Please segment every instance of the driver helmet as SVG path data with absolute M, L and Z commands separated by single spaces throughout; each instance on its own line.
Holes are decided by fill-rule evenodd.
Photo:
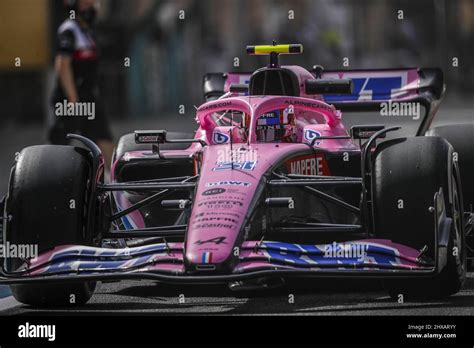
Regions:
M 296 120 L 294 106 L 291 105 L 282 110 L 276 110 L 265 113 L 257 120 L 257 140 L 264 142 L 277 142 L 281 141 L 286 142 L 295 142 L 297 137 L 297 133 Z

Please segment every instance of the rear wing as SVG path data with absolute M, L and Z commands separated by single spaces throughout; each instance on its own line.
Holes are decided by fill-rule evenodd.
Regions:
M 401 102 L 418 103 L 425 108 L 425 113 L 417 131 L 417 135 L 424 135 L 429 128 L 439 107 L 440 103 L 443 98 L 445 91 L 444 79 L 442 70 L 437 68 L 415 68 L 411 69 L 364 70 L 340 71 L 327 71 L 321 76 L 324 78 L 347 78 L 352 79 L 354 86 L 353 94 L 349 95 L 332 95 L 324 96 L 324 100 L 342 111 L 371 111 L 380 110 L 381 103 L 392 102 Z
M 445 91 L 443 72 L 437 68 L 406 68 L 401 69 L 355 70 L 327 70 L 323 72 L 321 78 L 326 79 L 352 79 L 354 87 L 352 94 L 338 95 L 323 95 L 323 100 L 328 103 L 343 111 L 373 111 L 380 110 L 381 103 L 392 102 L 401 102 L 420 103 L 426 110 L 416 135 L 423 135 L 429 128 L 439 107 Z M 204 95 L 207 100 L 213 100 L 228 92 L 231 85 L 240 84 L 249 84 L 252 73 L 211 73 L 204 76 Z

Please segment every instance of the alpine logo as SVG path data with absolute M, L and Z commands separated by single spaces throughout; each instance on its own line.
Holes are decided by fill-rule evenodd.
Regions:
M 305 133 L 304 138 L 310 143 L 316 138 L 321 137 L 321 133 L 317 131 L 311 130 L 306 130 Z M 316 141 L 314 145 L 320 146 L 319 145 L 323 142 L 321 141 Z
M 222 237 L 218 237 L 207 240 L 199 240 L 194 243 L 195 244 L 197 245 L 212 244 L 218 245 L 223 244 L 227 244 L 227 242 L 225 242 L 226 238 L 225 236 L 220 236 Z
M 230 140 L 230 136 L 220 132 L 214 132 L 213 135 L 213 143 L 216 144 L 225 144 L 229 142 Z

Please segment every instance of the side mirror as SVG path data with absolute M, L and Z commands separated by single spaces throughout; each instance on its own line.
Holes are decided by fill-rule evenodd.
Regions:
M 355 125 L 351 127 L 351 135 L 353 139 L 368 139 L 372 137 L 372 135 L 385 128 L 385 126 L 383 125 Z M 383 134 L 385 135 L 380 136 L 380 138 L 385 138 L 387 134 Z
M 317 94 L 353 94 L 353 83 L 351 79 L 309 79 L 305 81 L 305 90 L 306 94 L 312 95 Z
M 166 135 L 167 134 L 166 130 L 153 130 L 151 131 L 135 131 L 135 143 L 138 144 L 162 144 L 167 142 Z

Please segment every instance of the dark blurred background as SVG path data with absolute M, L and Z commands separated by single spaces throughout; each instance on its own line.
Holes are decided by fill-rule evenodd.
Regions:
M 291 57 L 292 62 L 309 67 L 317 63 L 329 68 L 342 68 L 343 58 L 347 57 L 352 68 L 376 67 L 437 66 L 444 68 L 450 91 L 457 94 L 471 94 L 474 88 L 474 17 L 474 0 L 464 0 L 257 0 L 101 0 L 100 15 L 97 27 L 101 52 L 101 86 L 109 117 L 116 119 L 156 117 L 161 112 L 177 112 L 179 105 L 185 105 L 189 109 L 202 101 L 201 82 L 204 73 L 214 71 L 250 71 L 266 62 L 246 55 L 244 49 L 247 44 L 270 43 L 274 38 L 282 43 L 304 43 L 306 53 L 300 57 Z M 65 16 L 62 0 L 0 0 L 0 107 L 3 127 L 7 123 L 26 124 L 44 122 L 47 117 L 46 102 L 53 80 L 52 62 L 55 48 L 55 31 Z M 459 68 L 450 67 L 453 56 L 459 58 Z M 22 58 L 22 67 L 14 67 L 15 57 Z M 131 58 L 130 68 L 123 67 L 125 57 Z M 234 58 L 240 58 L 240 67 L 234 67 Z M 398 19 L 399 10 L 403 11 L 403 20 Z M 179 18 L 180 10 L 184 11 L 184 19 Z M 294 19 L 290 19 L 290 11 L 294 11 Z
M 434 66 L 443 68 L 447 83 L 447 105 L 465 106 L 464 115 L 471 115 L 471 99 L 474 89 L 474 0 L 171 0 L 101 0 L 97 27 L 101 57 L 100 64 L 100 83 L 105 106 L 116 137 L 137 127 L 144 128 L 168 121 L 171 127 L 193 127 L 194 106 L 202 102 L 202 77 L 207 72 L 230 71 L 251 71 L 267 63 L 267 58 L 248 57 L 245 53 L 245 45 L 269 43 L 274 39 L 281 43 L 303 43 L 306 49 L 303 56 L 282 57 L 284 61 L 310 67 L 316 64 L 335 69 L 345 68 L 342 59 L 349 58 L 349 68 L 368 68 Z M 8 175 L 8 169 L 15 152 L 26 146 L 45 142 L 45 126 L 50 116 L 48 101 L 54 82 L 53 62 L 57 28 L 66 16 L 62 0 L 0 0 L 0 195 Z M 181 105 L 185 106 L 185 121 L 178 111 Z M 16 57 L 21 58 L 21 67 L 15 67 Z M 123 66 L 125 58 L 130 58 L 130 67 Z M 457 59 L 458 66 L 453 66 L 453 58 Z M 237 57 L 239 66 L 234 66 Z

